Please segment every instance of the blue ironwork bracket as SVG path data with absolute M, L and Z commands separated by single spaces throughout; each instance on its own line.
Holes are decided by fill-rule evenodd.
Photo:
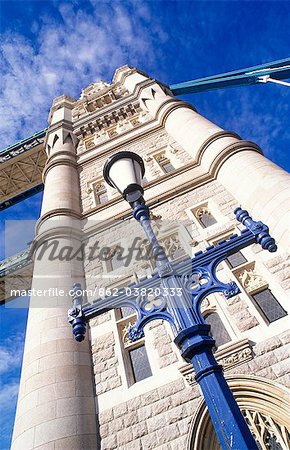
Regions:
M 214 246 L 210 246 L 203 252 L 196 253 L 192 259 L 188 258 L 181 262 L 169 262 L 150 225 L 148 208 L 141 202 L 134 206 L 133 215 L 141 224 L 148 238 L 156 263 L 156 270 L 150 279 L 145 278 L 137 284 L 133 283 L 126 288 L 120 290 L 116 295 L 97 300 L 92 305 L 82 306 L 83 298 L 80 285 L 74 285 L 73 307 L 69 312 L 69 318 L 76 341 L 83 341 L 86 330 L 86 321 L 98 315 L 115 308 L 130 307 L 136 311 L 137 317 L 136 323 L 128 329 L 128 336 L 131 341 L 136 341 L 144 336 L 144 328 L 151 320 L 164 319 L 170 323 L 174 331 L 176 344 L 185 360 L 192 363 L 195 373 L 195 377 L 201 388 L 217 435 L 223 450 L 234 449 L 258 450 L 255 442 L 240 411 L 223 375 L 222 367 L 217 363 L 212 352 L 215 341 L 209 334 L 210 326 L 205 324 L 200 309 L 201 301 L 212 292 L 222 292 L 227 299 L 237 294 L 239 290 L 235 282 L 225 283 L 218 279 L 216 272 L 219 264 L 229 256 L 250 244 L 257 243 L 270 252 L 276 251 L 277 247 L 274 240 L 269 234 L 268 227 L 261 222 L 254 222 L 247 212 L 238 207 L 235 211 L 236 219 L 246 226 L 239 235 L 236 234 Z
M 138 206 L 138 215 L 135 210 L 134 216 L 139 221 L 145 230 L 149 240 L 155 250 L 157 271 L 152 274 L 152 278 L 145 278 L 137 284 L 133 283 L 126 288 L 120 289 L 116 295 L 98 299 L 93 304 L 82 306 L 81 286 L 77 286 L 80 295 L 74 295 L 74 307 L 69 313 L 75 336 L 80 340 L 80 331 L 85 332 L 85 322 L 94 317 L 112 309 L 124 307 L 130 307 L 136 312 L 137 316 L 136 322 L 129 331 L 129 337 L 132 341 L 140 339 L 144 332 L 144 328 L 151 320 L 162 319 L 167 321 L 171 324 L 176 336 L 182 330 L 193 325 L 205 324 L 200 309 L 202 301 L 211 293 L 220 292 L 228 299 L 238 294 L 239 289 L 235 282 L 223 283 L 217 276 L 217 266 L 229 256 L 252 244 L 257 243 L 270 252 L 275 252 L 277 248 L 274 239 L 270 236 L 268 227 L 261 222 L 254 221 L 245 210 L 238 208 L 234 211 L 236 217 L 246 228 L 242 230 L 240 234 L 234 234 L 227 240 L 221 241 L 215 246 L 211 245 L 203 252 L 197 252 L 192 259 L 188 258 L 180 262 L 169 262 L 165 254 L 157 251 L 158 241 L 150 225 L 148 209 L 144 207 Z M 167 268 L 162 272 L 162 265 Z M 158 255 L 163 257 L 158 260 Z M 151 292 L 155 295 L 147 294 Z

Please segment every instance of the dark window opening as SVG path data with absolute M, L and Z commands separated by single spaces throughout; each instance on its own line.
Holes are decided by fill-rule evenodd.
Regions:
M 240 251 L 237 252 L 227 257 L 226 260 L 232 269 L 247 262 L 247 260 Z
M 217 221 L 210 211 L 205 207 L 198 210 L 197 211 L 195 215 L 203 227 L 204 228 L 206 228 L 216 223 L 217 223 Z
M 152 373 L 147 354 L 146 350 L 145 345 L 143 345 L 128 351 L 129 355 L 134 379 L 135 382 L 138 382 L 152 376 Z
M 252 298 L 265 318 L 269 323 L 273 322 L 287 315 L 287 313 L 280 304 L 276 298 L 268 288 L 267 288 L 257 293 L 252 294 Z
M 214 339 L 216 348 L 230 341 L 231 339 L 222 321 L 219 316 L 217 312 L 211 312 L 204 317 L 205 323 L 211 325 L 210 334 Z

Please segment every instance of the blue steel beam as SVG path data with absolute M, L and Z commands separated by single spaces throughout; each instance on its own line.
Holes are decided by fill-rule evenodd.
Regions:
M 212 76 L 186 82 L 179 83 L 169 86 L 174 95 L 178 95 L 202 92 L 221 88 L 236 87 L 260 83 L 262 82 L 262 77 L 269 76 L 273 79 L 280 80 L 290 78 L 290 57 L 284 59 L 247 68 Z M 47 129 L 44 129 L 21 141 L 0 151 L 0 163 L 6 162 L 11 158 L 43 142 Z M 43 190 L 43 183 L 4 202 L 0 203 L 0 211 L 5 209 Z
M 268 75 L 272 78 L 277 80 L 281 80 L 290 78 L 290 58 L 285 58 L 285 59 L 246 68 L 217 75 L 184 82 L 175 84 L 169 86 L 174 95 L 178 95 L 202 92 L 217 89 L 232 87 L 236 87 L 260 83 L 261 81 L 261 77 Z
M 30 136 L 10 146 L 0 150 L 0 166 L 13 158 L 18 156 L 23 153 L 30 150 L 35 147 L 39 145 L 44 143 L 45 136 L 47 131 L 47 128 L 37 132 Z M 43 183 L 42 183 L 29 189 L 11 198 L 0 203 L 0 211 L 2 211 L 36 194 L 44 189 Z
M 37 132 L 30 136 L 10 146 L 0 150 L 0 163 L 4 163 L 5 162 L 11 158 L 20 154 L 44 142 L 44 140 L 47 130 L 47 128 Z
M 26 199 L 44 190 L 44 186 L 42 183 L 38 185 L 13 197 L 5 201 L 0 203 L 0 211 L 2 211 Z

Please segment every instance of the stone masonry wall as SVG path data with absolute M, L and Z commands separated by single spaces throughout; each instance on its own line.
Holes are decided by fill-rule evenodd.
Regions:
M 109 409 L 102 411 L 99 416 L 101 441 L 101 450 L 185 450 L 191 422 L 201 398 L 198 386 L 190 387 L 180 375 L 180 379 L 173 382 Z M 226 374 L 243 374 L 261 376 L 285 385 L 289 384 L 289 369 L 290 365 L 289 350 L 289 334 L 288 331 L 254 346 L 254 353 L 256 357 L 252 360 L 226 372 Z M 97 351 L 95 343 L 93 349 Z
M 148 383 L 145 391 L 124 402 L 128 388 L 123 377 L 121 369 L 122 358 L 120 336 L 114 331 L 115 321 L 115 313 L 106 313 L 90 321 L 90 327 L 100 330 L 92 341 L 92 348 L 97 401 L 109 394 L 120 401 L 115 402 L 116 406 L 107 408 L 103 401 L 99 415 L 101 450 L 185 450 L 191 422 L 201 398 L 198 385 L 191 387 L 177 370 L 182 363 L 166 327 L 160 320 L 149 325 L 154 353 L 149 358 L 155 358 L 155 378 L 159 376 L 156 367 L 160 369 L 160 377 L 164 376 L 163 368 L 170 369 L 176 367 L 176 379 L 160 386 L 148 391 Z M 186 254 L 192 255 L 225 235 L 233 233 L 236 223 L 233 213 L 234 208 L 239 205 L 233 196 L 217 181 L 208 182 L 202 186 L 193 188 L 191 192 L 178 196 L 174 193 L 176 180 L 172 178 L 166 188 L 172 191 L 172 197 L 162 204 L 155 203 L 151 209 L 155 216 L 161 216 L 160 228 L 155 224 L 161 238 L 178 228 L 181 246 Z M 277 325 L 269 339 L 269 328 L 253 307 L 251 299 L 243 292 L 230 300 L 221 302 L 221 307 L 232 326 L 231 337 L 233 341 L 244 338 L 250 339 L 254 358 L 227 371 L 226 374 L 251 374 L 275 381 L 285 386 L 289 384 L 289 377 L 287 373 L 289 365 L 289 334 L 282 332 Z M 86 258 L 85 265 L 87 288 L 93 292 L 95 288 L 114 286 L 124 286 L 146 274 L 150 274 L 153 269 L 150 261 L 135 262 L 127 267 L 121 267 L 112 273 L 105 263 L 97 258 L 90 261 Z M 254 245 L 246 251 L 247 261 L 256 261 L 263 270 L 262 276 L 266 279 L 279 301 L 283 298 L 283 293 L 290 289 L 289 282 L 290 256 L 283 254 L 270 255 Z M 162 176 L 150 159 L 150 152 L 172 145 L 174 149 L 170 154 L 177 158 L 179 167 L 190 162 L 190 157 L 185 158 L 183 150 L 175 144 L 164 130 L 132 144 L 125 149 L 136 152 L 144 157 L 148 180 L 157 180 Z M 95 212 L 93 219 L 87 218 L 92 230 L 102 218 L 102 207 L 94 209 L 92 198 L 94 192 L 88 188 L 92 181 L 101 177 L 104 160 L 100 157 L 84 167 L 80 174 L 83 212 Z M 88 235 L 88 247 L 97 240 L 111 248 L 122 240 L 130 243 L 137 232 L 138 224 L 135 229 L 115 223 L 109 230 Z M 207 201 L 218 222 L 204 230 L 190 213 L 190 209 Z M 218 273 L 219 277 L 225 281 L 235 280 L 234 275 L 224 263 Z M 93 293 L 88 295 L 89 301 L 100 296 Z M 159 186 L 160 192 L 164 191 L 162 178 Z M 110 191 L 111 198 L 116 198 L 118 193 Z M 264 338 L 263 334 L 266 329 L 268 335 Z M 142 229 L 138 234 L 142 237 Z

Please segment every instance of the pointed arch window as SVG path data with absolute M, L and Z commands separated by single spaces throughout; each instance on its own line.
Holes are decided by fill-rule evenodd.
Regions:
M 108 200 L 108 195 L 106 187 L 104 181 L 100 181 L 100 182 L 95 184 L 94 187 L 94 191 L 96 203 L 96 205 L 100 205 L 106 203 Z
M 135 323 L 137 318 L 135 311 L 128 307 L 121 307 L 116 312 L 116 317 L 118 330 L 120 338 L 121 346 L 127 378 L 129 385 L 132 385 L 153 375 L 146 348 L 144 338 L 142 338 L 135 342 L 131 342 L 128 336 L 128 329 Z
M 289 439 L 288 426 L 289 428 L 288 400 L 287 389 L 276 386 L 273 382 L 256 376 L 238 375 L 235 374 L 228 377 L 228 383 L 231 389 L 260 450 L 289 450 Z M 190 439 L 186 450 L 221 450 L 219 443 L 207 410 L 205 402 L 203 400 L 199 405 L 191 426 Z

